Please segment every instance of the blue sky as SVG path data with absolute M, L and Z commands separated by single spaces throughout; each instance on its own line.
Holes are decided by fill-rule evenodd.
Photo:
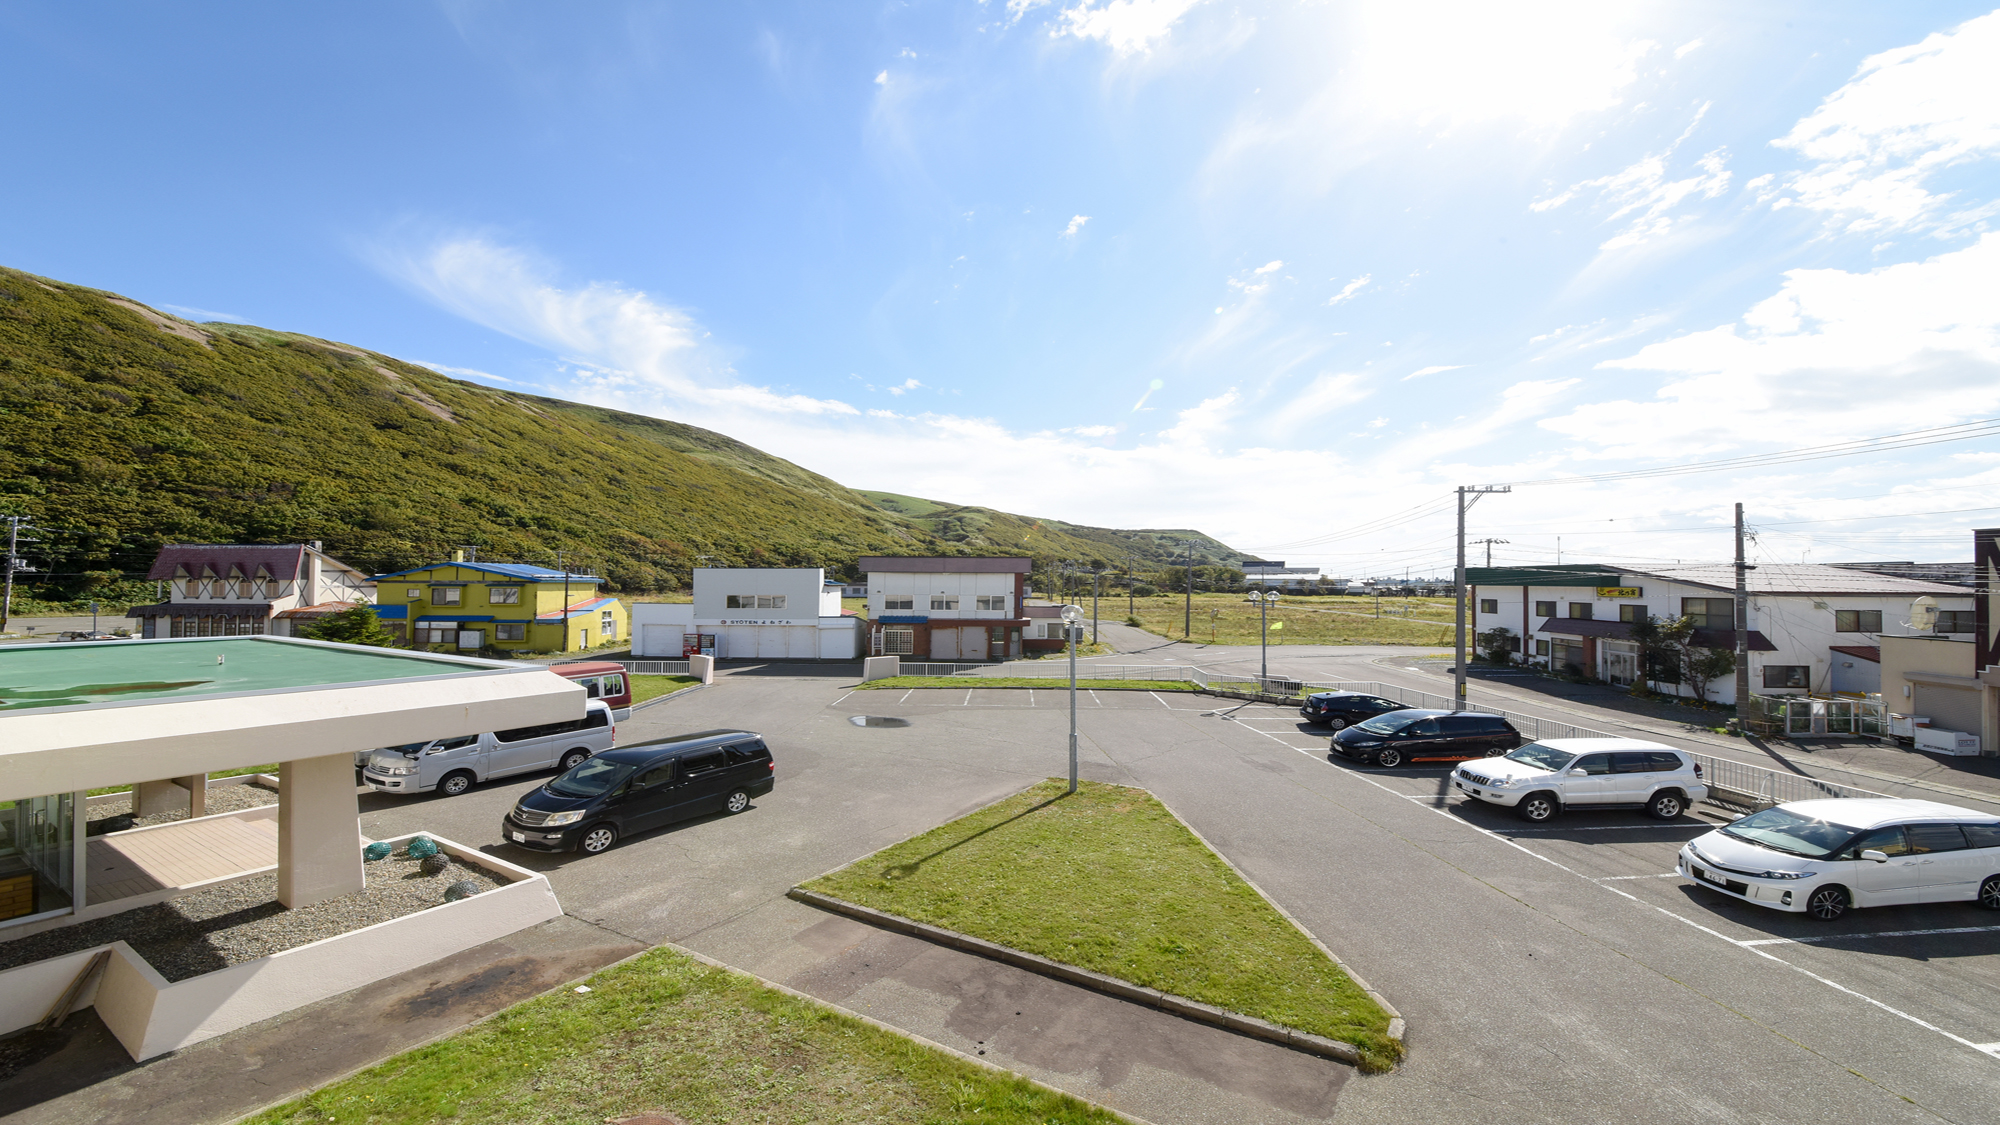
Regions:
M 0 263 L 125 294 L 192 319 L 236 319 L 348 341 L 482 381 L 676 418 L 723 431 L 847 483 L 1102 525 L 1198 527 L 1243 548 L 1353 576 L 1449 565 L 1450 516 L 1429 510 L 1452 486 L 1598 473 L 1804 446 L 2000 415 L 2000 181 L 2000 15 L 1965 4 L 1234 5 L 1173 0 L 966 0 L 878 5 L 436 4 L 121 6 L 19 3 L 0 7 L 0 73 L 10 174 L 0 178 Z M 1992 439 L 1738 473 L 1524 488 L 1475 509 L 1474 536 L 1503 537 L 1502 562 L 1606 560 L 1725 558 L 1730 503 L 1748 502 L 1761 558 L 1962 558 L 2000 474 Z

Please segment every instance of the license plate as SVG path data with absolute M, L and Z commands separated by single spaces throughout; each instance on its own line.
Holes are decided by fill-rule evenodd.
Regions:
M 518 843 L 525 843 L 527 837 L 525 833 L 516 831 L 510 833 L 512 840 Z
M 1720 886 L 1726 885 L 1722 877 L 1700 867 L 1693 867 L 1692 871 L 1696 879 Z

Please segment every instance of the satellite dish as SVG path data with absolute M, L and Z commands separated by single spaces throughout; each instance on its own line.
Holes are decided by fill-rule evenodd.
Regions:
M 1913 601 L 1911 609 L 1911 618 L 1907 625 L 1916 632 L 1929 632 L 1933 630 L 1937 621 L 1938 605 L 1935 599 L 1927 595 L 1919 597 Z

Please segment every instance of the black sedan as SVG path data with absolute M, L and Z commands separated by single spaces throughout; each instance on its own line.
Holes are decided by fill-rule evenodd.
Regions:
M 1406 705 L 1363 693 L 1343 691 L 1311 693 L 1299 710 L 1308 723 L 1327 726 L 1338 731 L 1381 714 L 1408 709 Z
M 1525 740 L 1502 715 L 1417 709 L 1407 709 L 1373 718 L 1338 732 L 1332 742 L 1331 753 L 1388 768 L 1408 764 L 1452 763 L 1502 754 L 1519 747 Z

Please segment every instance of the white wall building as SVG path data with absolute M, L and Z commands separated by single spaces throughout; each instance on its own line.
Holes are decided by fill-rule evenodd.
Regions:
M 126 616 L 140 619 L 139 635 L 148 639 L 272 634 L 297 635 L 300 627 L 358 604 L 375 602 L 375 584 L 371 575 L 324 553 L 316 542 L 275 545 L 171 545 L 162 547 L 146 577 L 165 585 L 167 601 L 132 608 Z
M 1644 679 L 1630 624 L 1648 618 L 1692 617 L 1697 624 L 1695 642 L 1706 648 L 1734 649 L 1734 568 L 1728 563 L 1631 570 L 1592 564 L 1468 569 L 1468 597 L 1476 636 L 1504 627 L 1522 642 L 1513 659 L 1556 669 L 1572 664 L 1584 674 L 1613 683 L 1630 685 Z M 1971 634 L 1974 629 L 1974 592 L 1970 589 L 1824 565 L 1763 563 L 1748 571 L 1751 687 L 1759 695 L 1862 693 L 1881 692 L 1881 637 L 1919 635 L 1909 624 L 1917 597 L 1934 598 L 1939 611 L 1936 626 L 1921 635 Z M 1725 704 L 1736 702 L 1733 673 L 1709 685 L 1708 699 Z M 1661 684 L 1663 690 L 1692 696 L 1686 685 Z
M 693 573 L 693 603 L 636 603 L 632 609 L 633 657 L 645 659 L 680 659 L 694 644 L 718 659 L 801 660 L 855 660 L 860 654 L 862 621 L 842 613 L 839 587 L 826 587 L 822 568 L 697 568 Z
M 1026 577 L 1033 560 L 1019 557 L 863 557 L 856 564 L 868 577 L 869 618 L 868 653 L 937 661 L 1002 660 L 1022 656 L 1023 630 L 1029 623 L 1023 611 Z

